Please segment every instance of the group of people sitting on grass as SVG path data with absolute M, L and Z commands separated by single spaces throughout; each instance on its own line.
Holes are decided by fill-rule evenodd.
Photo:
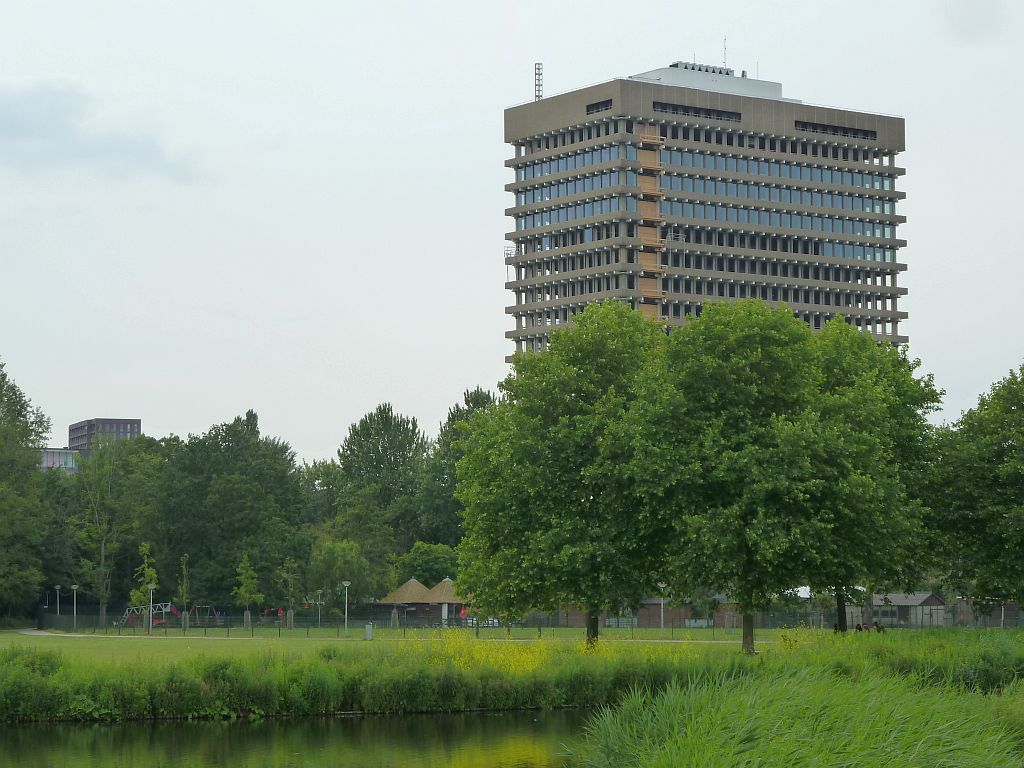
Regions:
M 875 620 L 872 625 L 857 623 L 854 628 L 856 632 L 862 632 L 866 631 L 869 632 L 873 629 L 879 633 L 883 633 L 886 629 Z M 839 633 L 839 628 L 838 623 L 834 623 L 834 632 Z

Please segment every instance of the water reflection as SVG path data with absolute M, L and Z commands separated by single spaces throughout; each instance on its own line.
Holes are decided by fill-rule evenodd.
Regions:
M 132 767 L 163 768 L 219 768 L 226 766 L 250 768 L 557 768 L 563 765 L 563 746 L 579 737 L 587 714 L 579 711 L 560 711 L 288 720 L 251 723 L 141 723 L 117 725 L 30 725 L 0 728 L 0 744 L 4 764 L 24 768 Z

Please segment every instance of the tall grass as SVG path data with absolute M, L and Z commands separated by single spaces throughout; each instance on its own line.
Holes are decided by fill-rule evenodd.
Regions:
M 592 720 L 576 764 L 593 768 L 718 767 L 800 768 L 804 766 L 901 766 L 909 768 L 996 768 L 1021 765 L 1021 753 L 1008 728 L 986 716 L 989 702 L 980 694 L 948 687 L 917 687 L 910 680 L 875 673 L 855 680 L 821 668 L 718 680 L 710 678 L 688 685 L 674 683 L 659 694 L 635 690 L 624 699 L 620 708 L 606 710 Z

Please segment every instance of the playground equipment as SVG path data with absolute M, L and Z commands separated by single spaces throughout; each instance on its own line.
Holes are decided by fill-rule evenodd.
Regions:
M 210 605 L 193 605 L 189 611 L 189 625 L 194 627 L 207 626 L 215 626 L 222 625 L 224 621 L 223 615 L 218 613 L 214 607 Z
M 180 617 L 180 611 L 172 602 L 152 603 L 152 625 L 147 621 L 151 605 L 136 606 L 127 608 L 120 620 L 121 626 L 136 627 L 161 626 L 168 622 L 168 616 Z

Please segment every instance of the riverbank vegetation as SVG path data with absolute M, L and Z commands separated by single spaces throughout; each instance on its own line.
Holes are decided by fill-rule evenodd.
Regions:
M 174 640 L 63 638 L 67 651 L 42 646 L 31 637 L 0 646 L 0 721 L 113 721 L 180 718 L 208 719 L 339 714 L 347 712 L 392 713 L 592 707 L 618 704 L 639 689 L 656 696 L 673 685 L 685 689 L 703 686 L 733 691 L 756 712 L 758 699 L 736 681 L 804 680 L 794 685 L 821 686 L 888 680 L 946 698 L 964 698 L 1010 717 L 1024 716 L 1024 698 L 1018 695 L 1024 673 L 1024 634 L 1015 631 L 997 632 L 934 631 L 843 636 L 795 629 L 752 658 L 739 653 L 736 645 L 608 642 L 595 649 L 567 640 L 517 641 L 477 641 L 465 633 L 450 630 L 435 640 L 308 643 L 303 648 L 233 640 L 218 651 L 220 641 L 208 640 L 206 648 L 172 656 L 108 659 L 99 643 L 173 646 Z M 75 652 L 78 640 L 89 643 L 87 651 Z

